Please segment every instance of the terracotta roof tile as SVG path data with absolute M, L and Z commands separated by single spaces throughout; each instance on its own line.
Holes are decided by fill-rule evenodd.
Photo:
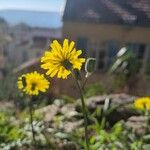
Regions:
M 68 0 L 66 4 L 66 7 L 64 13 L 63 20 L 66 21 L 88 22 L 102 23 L 121 24 L 133 25 L 142 26 L 149 26 L 150 28 L 150 0 Z

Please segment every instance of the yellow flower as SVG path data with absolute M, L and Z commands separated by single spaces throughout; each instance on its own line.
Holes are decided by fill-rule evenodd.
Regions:
M 44 56 L 41 58 L 41 62 L 44 63 L 40 66 L 44 69 L 48 70 L 46 74 L 50 76 L 51 77 L 58 76 L 56 77 L 65 79 L 67 78 L 70 73 L 71 75 L 72 70 L 75 69 L 80 70 L 82 66 L 82 65 L 85 61 L 85 58 L 79 58 L 79 57 L 82 53 L 82 51 L 80 50 L 76 50 L 76 48 L 74 48 L 74 44 L 76 44 L 72 41 L 69 45 L 69 43 L 68 39 L 65 39 L 63 43 L 63 46 L 61 46 L 57 40 L 54 40 L 50 46 L 51 47 L 50 51 L 46 51 Z
M 35 71 L 36 72 L 33 72 L 25 74 L 18 78 L 18 88 L 22 90 L 24 92 L 29 95 L 38 95 L 40 91 L 41 92 L 46 92 L 46 91 L 49 87 L 49 83 L 45 78 L 43 74 L 40 74 Z
M 141 97 L 143 98 L 139 98 L 135 100 L 134 104 L 135 108 L 140 109 L 150 109 L 150 97 Z

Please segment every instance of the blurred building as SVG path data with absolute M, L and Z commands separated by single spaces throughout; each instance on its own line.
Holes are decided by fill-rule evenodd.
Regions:
M 5 68 L 7 60 L 7 46 L 11 40 L 11 39 L 8 33 L 8 24 L 5 22 L 6 21 L 0 18 L 0 80 L 3 76 L 4 74 L 5 76 Z
M 84 55 L 89 56 L 96 57 L 97 61 L 97 69 L 101 71 L 107 70 L 114 58 L 117 52 L 121 47 L 126 46 L 130 47 L 133 51 L 143 63 L 142 72 L 150 72 L 150 61 L 149 63 L 150 57 L 150 0 L 67 0 L 65 9 L 63 17 L 63 36 L 70 39 L 75 40 L 78 48 L 84 50 Z
M 50 42 L 54 39 L 60 39 L 61 37 L 61 30 L 59 27 L 58 29 L 44 28 L 31 27 L 25 24 L 22 23 L 15 26 L 9 28 L 9 35 L 11 36 L 12 40 L 12 41 L 8 46 L 8 56 L 9 60 L 20 64 L 34 58 L 40 57 L 43 53 L 45 49 L 48 49 L 49 45 Z

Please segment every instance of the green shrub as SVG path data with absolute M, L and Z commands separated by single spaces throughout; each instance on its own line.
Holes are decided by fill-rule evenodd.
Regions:
M 96 83 L 88 85 L 85 89 L 85 97 L 89 97 L 97 95 L 101 95 L 105 93 L 106 93 L 106 91 L 103 85 L 99 83 Z
M 22 130 L 20 128 L 18 124 L 15 124 L 15 118 L 11 116 L 10 115 L 10 114 L 6 112 L 2 112 L 1 110 L 0 115 L 0 149 L 4 148 L 10 144 L 11 143 L 13 143 L 13 147 L 15 147 L 18 140 L 20 140 L 20 141 L 24 138 L 24 134 Z

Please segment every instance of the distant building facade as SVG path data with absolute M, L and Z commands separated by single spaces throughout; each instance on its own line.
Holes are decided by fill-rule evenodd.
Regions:
M 71 39 L 76 41 L 78 48 L 84 50 L 84 54 L 87 56 L 91 56 L 97 58 L 97 70 L 104 71 L 108 69 L 111 63 L 112 63 L 117 52 L 121 47 L 126 46 L 130 47 L 137 56 L 143 63 L 143 67 L 140 71 L 150 73 L 150 12 L 150 1 L 148 0 L 104 0 L 67 0 L 65 9 L 63 17 L 63 37 Z
M 8 33 L 8 26 L 6 22 L 4 22 L 6 21 L 0 18 L 0 80 L 5 74 L 5 68 L 7 60 L 7 46 L 11 40 L 11 39 Z
M 20 64 L 27 61 L 31 60 L 31 59 L 40 57 L 44 52 L 45 49 L 48 49 L 49 45 L 49 44 L 53 39 L 57 39 L 60 40 L 61 38 L 61 29 L 41 28 L 30 27 L 25 24 L 22 23 L 15 26 L 9 28 L 9 35 L 11 36 L 12 40 L 12 41 L 8 46 L 8 56 L 9 60 Z

